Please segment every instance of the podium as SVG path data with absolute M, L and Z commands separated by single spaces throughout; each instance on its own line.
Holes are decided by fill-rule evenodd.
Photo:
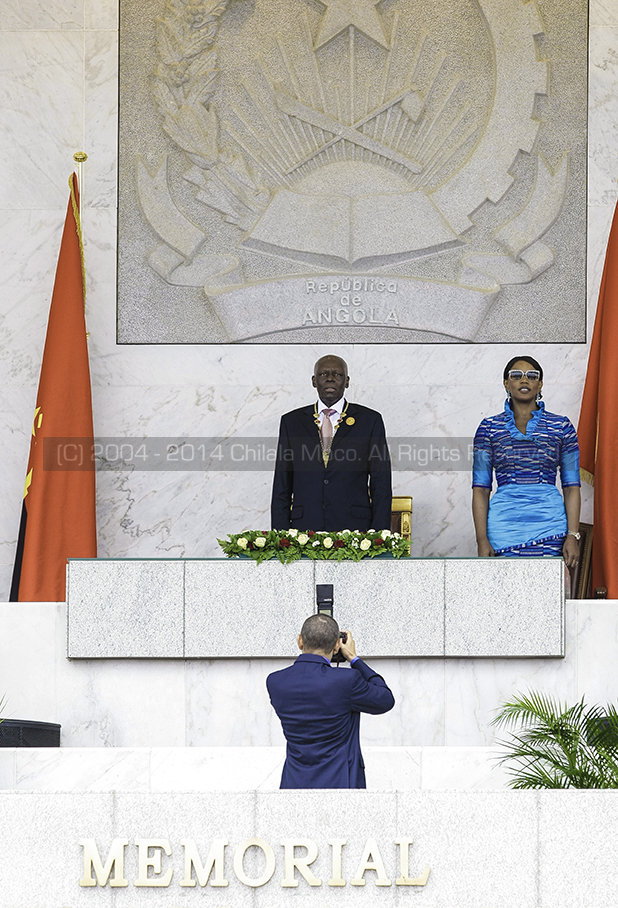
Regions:
M 585 693 L 591 702 L 612 699 L 618 603 L 564 600 L 563 564 L 550 560 L 405 559 L 349 564 L 297 562 L 291 565 L 214 560 L 72 561 L 69 566 L 68 603 L 0 604 L 0 636 L 12 642 L 4 654 L 3 673 L 15 686 L 5 691 L 15 714 L 62 724 L 61 748 L 0 748 L 0 843 L 7 871 L 0 908 L 102 908 L 234 906 L 396 906 L 416 898 L 429 907 L 445 905 L 545 908 L 618 903 L 614 872 L 618 807 L 611 792 L 518 792 L 506 790 L 508 776 L 495 762 L 494 710 L 509 696 L 533 687 L 572 702 Z M 397 699 L 393 712 L 360 721 L 368 791 L 278 792 L 285 743 L 265 691 L 265 675 L 295 658 L 295 637 L 302 620 L 315 609 L 315 584 L 333 583 L 336 618 L 355 632 L 361 653 L 386 678 Z

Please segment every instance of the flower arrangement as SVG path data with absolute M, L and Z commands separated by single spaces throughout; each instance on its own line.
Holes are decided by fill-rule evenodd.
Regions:
M 228 538 L 217 540 L 227 557 L 248 557 L 259 563 L 276 558 L 282 563 L 289 563 L 304 557 L 314 560 L 359 561 L 364 558 L 371 558 L 387 553 L 395 558 L 406 557 L 410 551 L 410 543 L 398 533 L 385 530 L 352 531 L 346 529 L 335 532 L 288 530 L 249 530 L 235 534 L 228 534 Z

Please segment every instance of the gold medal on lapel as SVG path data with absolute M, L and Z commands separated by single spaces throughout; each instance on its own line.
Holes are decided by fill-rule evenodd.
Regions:
M 355 424 L 355 420 L 354 417 L 347 417 L 345 421 L 346 425 L 351 426 Z

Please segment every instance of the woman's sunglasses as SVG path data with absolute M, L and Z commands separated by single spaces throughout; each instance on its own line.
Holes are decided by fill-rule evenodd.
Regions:
M 530 370 L 526 371 L 518 370 L 510 370 L 508 373 L 508 378 L 512 380 L 518 381 L 524 378 L 531 382 L 540 380 L 540 370 Z

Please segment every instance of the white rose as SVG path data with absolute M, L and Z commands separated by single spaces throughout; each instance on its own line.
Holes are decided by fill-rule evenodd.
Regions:
M 371 546 L 371 542 L 370 540 L 365 538 L 365 539 L 361 540 L 360 545 L 360 549 L 364 551 L 367 551 Z
M 264 537 L 257 537 L 254 541 L 256 546 L 260 548 L 264 547 L 266 543 L 266 538 Z
M 316 547 L 320 545 L 320 544 L 319 540 L 314 540 L 312 544 L 313 547 Z
M 298 536 L 298 530 L 294 528 L 288 530 L 288 535 L 294 538 L 297 536 Z
M 391 536 L 392 534 L 390 530 L 386 529 L 383 529 L 380 534 L 382 538 L 387 538 Z
M 323 544 L 325 548 L 330 549 L 333 545 L 333 541 L 331 537 L 327 536 L 323 541 Z
M 239 537 L 237 541 L 237 545 L 242 549 L 246 549 L 248 542 L 247 538 L 243 537 Z
M 302 533 L 298 535 L 298 541 L 299 545 L 303 546 L 307 543 L 309 539 L 308 535 Z

